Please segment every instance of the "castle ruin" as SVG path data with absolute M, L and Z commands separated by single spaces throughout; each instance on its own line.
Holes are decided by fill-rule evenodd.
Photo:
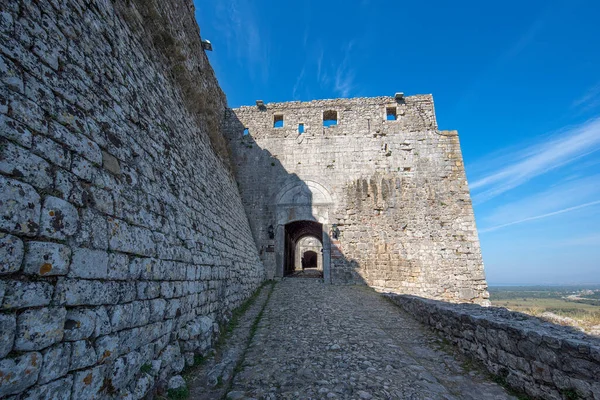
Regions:
M 438 129 L 431 95 L 403 96 L 274 103 L 229 109 L 203 48 L 192 1 L 53 0 L 49 1 L 0 0 L 0 349 L 0 399 L 43 399 L 144 398 L 212 348 L 232 313 L 267 279 L 285 277 L 297 269 L 300 257 L 311 250 L 311 267 L 321 271 L 326 285 L 366 284 L 381 291 L 447 301 L 486 304 L 488 295 L 475 223 L 457 133 Z M 593 363 L 594 347 L 571 345 L 569 358 Z M 436 305 L 396 299 L 408 309 L 436 313 Z M 583 384 L 594 379 L 575 366 L 569 380 Z M 486 335 L 459 339 L 475 353 Z M 445 313 L 425 322 L 462 318 Z M 502 349 L 518 354 L 517 346 L 507 345 Z M 455 323 L 451 334 L 463 334 Z M 506 356 L 493 365 L 507 365 Z M 526 382 L 527 371 L 516 377 Z M 535 383 L 545 385 L 546 374 Z

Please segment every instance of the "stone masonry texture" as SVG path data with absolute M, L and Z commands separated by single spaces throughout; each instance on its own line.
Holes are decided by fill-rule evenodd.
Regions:
M 209 349 L 221 323 L 264 281 L 264 269 L 255 246 L 234 177 L 214 137 L 224 137 L 214 116 L 223 116 L 227 103 L 202 48 L 191 1 L 90 1 L 76 0 L 28 1 L 0 0 L 0 398 L 49 399 L 143 398 L 183 369 L 185 362 Z M 191 94 L 199 97 L 203 112 L 189 107 Z M 186 86 L 193 79 L 195 92 Z M 142 365 L 153 365 L 151 373 Z
M 420 95 L 401 98 L 386 97 L 322 100 L 307 102 L 269 103 L 262 107 L 250 106 L 229 110 L 226 130 L 231 146 L 240 190 L 259 250 L 269 276 L 278 276 L 275 253 L 263 250 L 274 243 L 267 235 L 266 227 L 280 224 L 277 200 L 282 190 L 296 179 L 318 184 L 331 200 L 329 205 L 319 204 L 324 201 L 313 191 L 306 191 L 312 198 L 313 215 L 319 215 L 319 222 L 337 226 L 340 232 L 339 239 L 331 243 L 331 283 L 363 282 L 378 289 L 454 301 L 486 303 L 488 295 L 479 243 L 457 132 L 437 130 L 432 95 Z M 337 120 L 337 126 L 323 127 L 323 119 L 328 117 L 331 112 Z M 283 118 L 283 127 L 273 127 L 276 117 Z M 396 120 L 387 120 L 388 111 L 396 115 Z M 305 133 L 298 132 L 301 123 Z

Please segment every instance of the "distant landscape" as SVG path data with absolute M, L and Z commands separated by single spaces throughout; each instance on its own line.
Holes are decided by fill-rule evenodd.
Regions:
M 493 306 L 502 307 L 536 316 L 557 324 L 575 326 L 587 333 L 600 336 L 600 285 L 571 285 L 567 286 L 489 286 L 490 298 Z

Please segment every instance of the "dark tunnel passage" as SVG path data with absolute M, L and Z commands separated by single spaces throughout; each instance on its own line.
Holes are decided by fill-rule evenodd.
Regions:
M 322 224 L 314 221 L 301 220 L 292 222 L 285 225 L 284 261 L 284 276 L 286 276 L 294 273 L 295 263 L 296 249 L 298 241 L 303 238 L 309 236 L 317 238 L 323 244 L 323 228 Z

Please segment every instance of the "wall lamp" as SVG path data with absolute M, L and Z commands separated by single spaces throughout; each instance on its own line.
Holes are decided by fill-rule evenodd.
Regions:
M 337 240 L 339 238 L 340 232 L 339 228 L 338 228 L 337 224 L 332 224 L 332 238 Z
M 269 238 L 270 239 L 274 239 L 275 235 L 274 233 L 274 229 L 273 225 L 270 225 L 267 230 L 267 231 Z

